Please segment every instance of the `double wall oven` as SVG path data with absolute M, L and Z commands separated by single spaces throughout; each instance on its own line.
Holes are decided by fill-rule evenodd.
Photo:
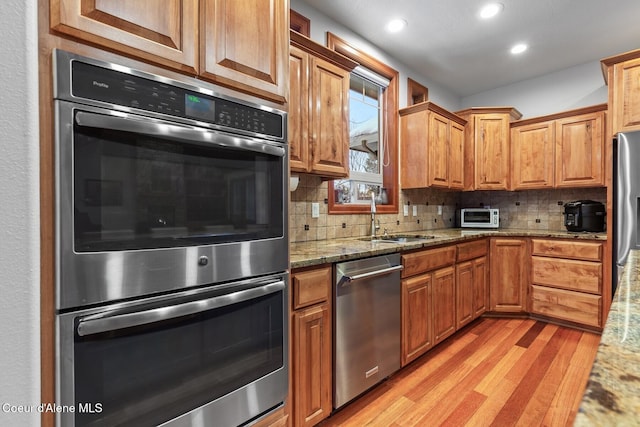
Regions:
M 195 80 L 178 81 L 58 50 L 54 52 L 54 99 L 56 123 L 56 380 L 57 404 L 74 409 L 57 414 L 59 426 L 219 425 L 232 426 L 249 423 L 281 405 L 286 397 L 288 378 L 287 346 L 288 238 L 287 234 L 288 150 L 286 143 L 286 112 L 248 102 L 247 97 L 223 95 L 212 86 Z

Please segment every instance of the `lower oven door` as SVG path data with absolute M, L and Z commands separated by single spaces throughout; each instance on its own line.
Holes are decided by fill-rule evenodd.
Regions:
M 128 303 L 62 314 L 57 317 L 58 348 L 57 361 L 57 403 L 64 408 L 58 415 L 58 426 L 150 426 L 164 424 L 174 426 L 236 426 L 270 411 L 284 403 L 288 386 L 287 340 L 288 322 L 286 312 L 288 274 L 282 274 L 265 279 L 238 282 Z

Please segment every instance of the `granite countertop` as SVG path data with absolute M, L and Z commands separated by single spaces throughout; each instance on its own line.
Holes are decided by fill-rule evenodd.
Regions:
M 410 235 L 433 236 L 431 239 L 404 243 L 364 241 L 362 237 L 358 238 L 348 238 L 318 241 L 291 243 L 290 252 L 291 268 L 298 268 L 328 263 L 338 262 L 376 255 L 380 255 L 446 244 L 457 243 L 482 237 L 496 236 L 505 237 L 541 237 L 598 240 L 606 241 L 606 233 L 595 233 L 540 230 L 507 229 L 495 230 L 441 229 L 412 232 L 404 232 L 403 235 Z
M 640 258 L 640 251 L 631 251 L 613 299 L 596 357 L 581 405 L 574 426 L 640 426 Z

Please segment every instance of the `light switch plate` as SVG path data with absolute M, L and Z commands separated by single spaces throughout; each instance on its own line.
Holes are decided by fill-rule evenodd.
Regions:
M 419 215 L 418 214 L 418 212 L 417 205 L 413 205 L 413 211 L 412 215 L 415 216 Z
M 312 210 L 312 218 L 318 218 L 319 216 L 319 204 L 318 202 L 314 202 L 311 204 Z
M 442 215 L 443 214 L 443 210 L 442 205 L 438 205 L 437 208 L 437 213 L 438 215 Z
M 403 216 L 408 217 L 409 215 L 409 206 L 407 205 L 403 205 Z

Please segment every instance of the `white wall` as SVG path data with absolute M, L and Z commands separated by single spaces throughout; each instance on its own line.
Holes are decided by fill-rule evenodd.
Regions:
M 450 111 L 456 111 L 461 109 L 461 100 L 459 96 L 429 80 L 418 72 L 410 69 L 402 63 L 349 29 L 327 17 L 301 0 L 290 0 L 290 8 L 311 20 L 311 38 L 322 45 L 326 45 L 326 31 L 331 32 L 352 44 L 359 49 L 380 60 L 400 73 L 399 108 L 407 106 L 407 78 L 409 77 L 428 88 L 429 92 L 429 100 Z
M 27 426 L 40 424 L 39 413 L 21 414 L 5 413 L 6 405 L 37 405 L 40 401 L 40 383 L 39 270 L 39 150 L 37 48 L 37 0 L 5 0 L 0 18 L 3 38 L 0 48 L 0 263 L 0 403 L 0 426 Z
M 580 65 L 502 87 L 463 98 L 462 103 L 462 108 L 485 106 L 514 106 L 523 114 L 523 118 L 535 117 L 607 102 L 607 90 L 600 67 L 600 61 Z

